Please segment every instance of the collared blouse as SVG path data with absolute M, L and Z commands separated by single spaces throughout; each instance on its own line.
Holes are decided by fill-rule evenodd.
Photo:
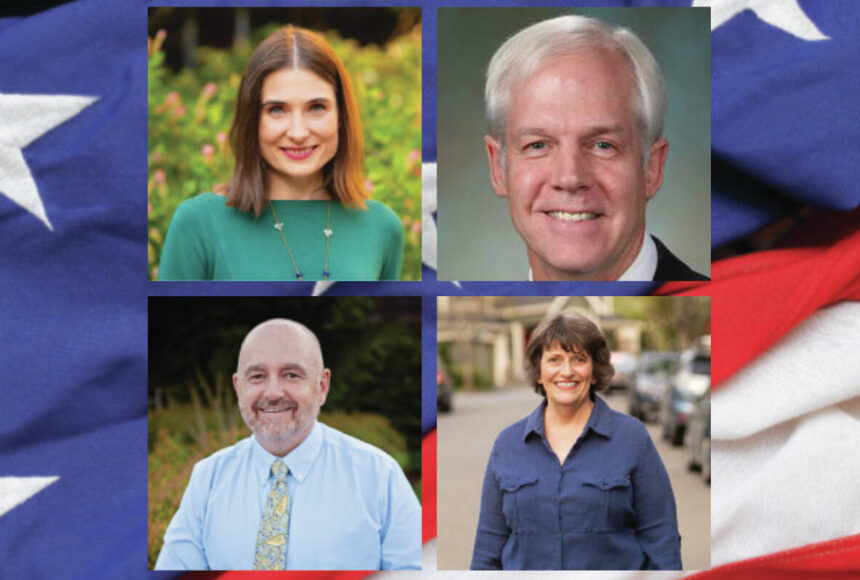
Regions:
M 471 569 L 539 569 L 554 570 L 597 569 L 624 570 L 681 568 L 680 544 L 675 503 L 669 477 L 644 425 L 636 419 L 610 409 L 600 397 L 595 397 L 593 410 L 583 431 L 562 464 L 552 450 L 544 430 L 545 400 L 528 416 L 502 431 L 495 442 L 484 477 L 480 514 Z

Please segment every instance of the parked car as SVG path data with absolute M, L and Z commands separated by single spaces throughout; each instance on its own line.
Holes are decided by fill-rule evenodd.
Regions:
M 640 355 L 638 364 L 633 380 L 633 385 L 629 392 L 629 414 L 643 421 L 656 421 L 659 415 L 660 407 L 667 384 L 678 363 L 679 354 L 675 352 L 646 351 Z
M 444 364 L 437 354 L 437 411 L 445 412 L 449 412 L 452 408 L 453 386 Z
M 609 390 L 618 389 L 630 389 L 633 383 L 633 379 L 637 366 L 637 356 L 632 353 L 621 351 L 612 351 L 610 361 L 615 370 L 614 376 L 610 379 Z
M 688 469 L 692 471 L 701 471 L 705 482 L 709 484 L 711 471 L 710 466 L 710 394 L 708 393 L 697 402 L 696 408 L 690 417 L 685 440 L 688 453 Z
M 660 420 L 663 438 L 670 441 L 673 445 L 678 446 L 682 445 L 689 417 L 695 410 L 697 401 L 709 391 L 710 387 L 711 354 L 710 349 L 710 336 L 700 338 L 696 347 L 683 352 L 680 357 L 678 372 L 674 374 L 665 391 L 661 405 Z

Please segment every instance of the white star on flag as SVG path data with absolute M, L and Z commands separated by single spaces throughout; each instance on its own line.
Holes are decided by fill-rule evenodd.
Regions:
M 807 41 L 828 40 L 828 36 L 824 35 L 803 11 L 796 0 L 694 0 L 692 7 L 709 7 L 711 11 L 711 29 L 714 30 L 738 14 L 748 9 L 754 12 L 758 18 L 799 38 Z
M 0 93 L 0 192 L 38 218 L 52 231 L 52 226 L 46 214 L 44 206 L 37 187 L 23 154 L 23 149 L 46 133 L 76 115 L 98 99 L 94 97 L 71 95 L 38 95 L 4 94 Z
M 46 477 L 0 477 L 0 517 L 4 514 L 27 500 L 31 497 L 59 479 L 59 476 L 50 476 Z

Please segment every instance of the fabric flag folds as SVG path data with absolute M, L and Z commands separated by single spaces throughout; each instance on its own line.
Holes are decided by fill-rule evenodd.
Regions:
M 144 458 L 146 434 L 146 285 L 140 274 L 146 267 L 145 238 L 146 72 L 144 3 L 89 0 L 59 6 L 27 17 L 0 19 L 0 278 L 0 374 L 5 378 L 0 399 L 0 487 L 4 496 L 13 482 L 25 485 L 34 478 L 56 478 L 52 483 L 0 516 L 0 578 L 131 578 L 143 576 L 146 559 L 146 464 Z
M 712 5 L 712 245 L 718 248 L 790 214 L 797 225 L 770 249 L 714 262 L 711 282 L 695 288 L 688 284 L 664 284 L 659 294 L 711 294 L 714 345 L 712 424 L 712 571 L 694 575 L 698 579 L 848 578 L 860 573 L 860 518 L 848 507 L 857 504 L 842 482 L 855 480 L 858 467 L 856 445 L 860 377 L 848 358 L 856 345 L 856 313 L 860 291 L 860 194 L 858 187 L 858 101 L 848 96 L 858 83 L 845 67 L 857 51 L 857 6 L 848 2 L 698 2 L 694 5 Z M 809 207 L 843 211 L 808 211 Z
M 860 299 L 860 231 L 857 227 L 860 211 L 839 213 L 821 211 L 808 218 L 801 230 L 788 236 L 780 248 L 741 256 L 716 262 L 712 265 L 712 281 L 706 284 L 672 283 L 663 285 L 657 293 L 710 295 L 715 313 L 712 324 L 715 356 L 720 362 L 712 368 L 712 384 L 715 389 L 727 378 L 768 348 L 800 322 L 822 307 L 843 300 Z
M 435 297 L 442 295 L 636 295 L 656 291 L 651 283 L 509 284 L 436 282 L 434 254 L 425 251 L 424 282 L 406 284 L 185 284 L 151 284 L 146 281 L 146 64 L 147 1 L 77 0 L 26 17 L 0 18 L 0 372 L 6 383 L 0 394 L 0 578 L 171 578 L 173 574 L 146 571 L 146 454 L 147 299 L 148 295 L 405 294 L 424 296 L 423 537 L 431 554 L 436 532 L 436 443 L 432 360 L 435 354 Z M 856 65 L 860 4 L 849 0 L 732 0 L 717 6 L 712 33 L 713 176 L 712 244 L 717 249 L 803 207 L 820 207 L 774 248 L 714 262 L 710 284 L 664 284 L 656 293 L 712 295 L 714 420 L 730 423 L 735 409 L 765 407 L 777 396 L 793 402 L 779 416 L 762 414 L 742 433 L 725 431 L 714 449 L 714 569 L 694 575 L 699 580 L 853 578 L 860 574 L 860 527 L 852 510 L 838 510 L 826 497 L 836 485 L 851 491 L 857 474 L 856 443 L 827 433 L 855 434 L 858 417 L 858 390 L 836 391 L 833 379 L 814 372 L 801 383 L 776 373 L 788 357 L 804 357 L 804 340 L 845 340 L 846 301 L 860 298 L 860 98 Z M 435 166 L 435 0 L 421 0 L 424 21 L 424 153 L 428 168 Z M 787 528 L 801 524 L 784 518 L 793 512 L 764 495 L 790 494 L 818 520 L 804 525 L 813 533 L 750 546 L 749 538 L 768 529 L 736 516 Z M 310 572 L 288 576 L 316 580 L 358 580 L 365 572 Z M 435 188 L 424 191 L 425 221 L 434 219 Z M 617 1 L 611 5 L 690 5 L 690 1 Z M 731 495 L 753 472 L 762 476 L 748 487 L 760 495 Z M 805 465 L 811 481 L 785 480 L 786 472 Z M 242 578 L 247 573 L 189 573 L 189 578 Z M 785 386 L 777 393 L 762 389 L 776 375 Z M 432 561 L 416 578 L 436 576 Z M 852 479 L 827 479 L 828 472 L 849 474 Z M 802 390 L 813 390 L 822 397 L 806 399 Z M 633 573 L 614 577 L 649 578 Z
M 860 157 L 860 101 L 855 96 L 860 84 L 853 70 L 857 52 L 857 5 L 849 0 L 819 2 L 807 0 L 711 2 L 697 0 L 694 5 L 712 6 L 712 246 L 719 247 L 803 206 L 850 211 L 860 204 L 860 191 L 857 186 L 857 161 Z
M 854 486 L 842 483 L 860 479 L 860 361 L 856 355 L 856 346 L 860 340 L 860 302 L 841 302 L 818 311 L 785 335 L 778 343 L 728 379 L 712 397 L 712 511 L 711 563 L 715 566 L 858 533 L 860 529 L 860 510 Z

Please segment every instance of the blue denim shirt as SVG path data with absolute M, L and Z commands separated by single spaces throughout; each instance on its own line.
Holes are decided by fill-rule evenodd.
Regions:
M 561 465 L 552 450 L 544 432 L 545 401 L 527 417 L 503 430 L 496 439 L 484 478 L 480 514 L 471 569 L 615 569 L 681 569 L 680 546 L 675 503 L 668 475 L 644 425 L 636 419 L 610 409 L 601 398 L 595 397 L 593 410 L 581 435 Z

